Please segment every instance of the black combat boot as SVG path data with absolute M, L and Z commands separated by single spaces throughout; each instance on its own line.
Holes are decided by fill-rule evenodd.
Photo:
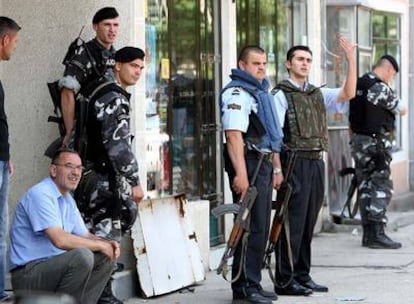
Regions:
M 112 276 L 111 278 L 106 285 L 98 301 L 98 304 L 123 304 L 123 301 L 120 300 L 113 295 L 112 288 L 111 289 Z
M 372 225 L 369 223 L 362 225 L 362 246 L 364 247 L 368 247 L 368 243 L 370 238 L 371 238 L 372 230 Z
M 384 231 L 384 223 L 376 222 L 371 224 L 371 233 L 369 239 L 368 237 L 367 247 L 368 247 L 372 249 L 397 249 L 401 248 L 402 244 L 394 241 L 387 236 Z

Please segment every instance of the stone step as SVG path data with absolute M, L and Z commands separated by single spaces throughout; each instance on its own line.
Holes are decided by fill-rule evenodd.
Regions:
M 127 300 L 127 299 L 139 296 L 140 291 L 136 269 L 131 269 L 117 272 L 113 275 L 113 279 L 111 285 L 114 296 L 123 301 Z
M 118 260 L 118 262 L 123 264 L 124 268 L 124 270 L 132 269 L 136 269 L 136 259 L 134 253 L 133 245 L 130 233 L 126 233 L 123 237 L 121 241 L 121 254 Z
M 414 209 L 414 192 L 410 191 L 393 196 L 393 197 L 388 207 L 388 211 L 403 211 L 401 212 L 412 210 Z

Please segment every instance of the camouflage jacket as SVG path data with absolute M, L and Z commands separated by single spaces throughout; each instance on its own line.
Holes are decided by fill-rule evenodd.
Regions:
M 109 50 L 103 47 L 95 38 L 86 43 L 89 53 L 89 55 L 82 44 L 75 50 L 74 55 L 69 58 L 65 58 L 64 64 L 65 68 L 63 78 L 60 79 L 59 84 L 59 88 L 67 88 L 73 90 L 75 94 L 79 93 L 82 89 L 86 89 L 87 86 L 95 80 L 103 76 L 110 80 L 114 80 L 113 68 L 115 64 L 113 57 L 115 53 L 115 49 L 112 46 Z
M 90 109 L 90 114 L 88 120 L 88 154 L 87 159 L 93 162 L 100 159 L 109 160 L 111 168 L 114 172 L 127 180 L 128 184 L 133 187 L 140 184 L 138 172 L 138 163 L 133 153 L 131 145 L 133 136 L 130 130 L 130 95 L 116 84 L 112 83 L 112 89 L 107 92 L 92 102 Z

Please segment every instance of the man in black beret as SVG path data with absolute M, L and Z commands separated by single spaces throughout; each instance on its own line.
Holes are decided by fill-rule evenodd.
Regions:
M 75 194 L 78 204 L 85 207 L 80 209 L 85 221 L 95 235 L 120 242 L 123 234 L 129 230 L 135 220 L 137 211 L 137 204 L 142 200 L 144 195 L 139 178 L 138 163 L 131 146 L 133 136 L 130 127 L 130 94 L 126 91 L 127 87 L 135 85 L 141 75 L 144 65 L 144 58 L 145 54 L 141 49 L 133 47 L 124 47 L 116 52 L 114 56 L 115 63 L 114 68 L 114 81 L 104 79 L 97 84 L 89 98 L 89 104 L 86 130 L 88 147 L 94 147 L 87 149 L 84 163 L 88 169 L 84 174 L 81 182 Z M 123 303 L 112 296 L 109 300 L 106 295 L 97 303 Z M 110 290 L 109 286 L 104 290 L 105 294 Z
M 85 104 L 81 101 L 84 96 L 88 96 L 91 91 L 101 79 L 105 79 L 115 81 L 113 69 L 115 64 L 114 58 L 115 52 L 113 45 L 118 35 L 119 23 L 119 15 L 117 11 L 114 7 L 103 7 L 96 12 L 92 19 L 92 27 L 96 34 L 94 38 L 86 43 L 80 39 L 76 39 L 69 48 L 64 60 L 65 69 L 63 77 L 59 81 L 59 85 L 61 100 L 61 105 L 65 134 L 62 145 L 75 150 L 80 153 L 84 162 L 84 154 L 79 143 L 82 139 L 81 131 L 84 127 L 79 119 L 80 107 L 75 106 Z M 98 303 L 123 303 L 113 295 L 109 284 L 108 283 Z M 79 194 L 78 191 L 75 197 L 84 219 L 94 231 L 93 227 L 88 222 L 89 218 L 84 216 L 92 211 L 87 208 L 86 210 L 78 203 Z M 97 218 L 96 222 L 100 222 Z
M 392 159 L 392 141 L 394 137 L 396 115 L 404 115 L 406 111 L 396 93 L 391 89 L 390 84 L 399 70 L 398 63 L 394 57 L 387 54 L 380 58 L 372 71 L 358 79 L 356 96 L 350 103 L 349 121 L 352 132 L 351 141 L 351 150 L 354 161 L 358 186 L 358 201 L 360 205 L 361 220 L 363 232 L 362 239 L 362 246 L 377 249 L 397 249 L 401 247 L 401 243 L 394 241 L 385 234 L 384 227 L 387 221 L 386 209 L 391 199 L 393 191 L 390 168 L 390 163 Z
M 85 43 L 78 45 L 72 44 L 68 52 L 64 60 L 65 69 L 63 77 L 59 81 L 59 87 L 61 90 L 61 104 L 65 130 L 66 134 L 63 140 L 63 145 L 71 148 L 78 149 L 74 142 L 75 132 L 75 99 L 79 99 L 81 95 L 85 96 L 89 85 L 101 77 L 105 77 L 109 79 L 114 79 L 113 69 L 114 63 L 113 57 L 115 53 L 113 45 L 118 35 L 119 23 L 119 15 L 117 11 L 114 7 L 104 7 L 97 11 L 93 17 L 92 21 L 93 29 L 96 33 L 95 38 Z

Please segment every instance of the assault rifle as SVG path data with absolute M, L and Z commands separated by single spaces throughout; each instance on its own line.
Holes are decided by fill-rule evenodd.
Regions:
M 248 189 L 244 198 L 239 204 L 224 204 L 217 207 L 212 210 L 212 214 L 216 217 L 228 213 L 233 213 L 237 214 L 230 236 L 227 242 L 227 246 L 217 270 L 217 274 L 223 273 L 223 276 L 226 277 L 227 269 L 227 261 L 233 256 L 237 246 L 239 243 L 244 233 L 249 230 L 249 220 L 250 212 L 258 193 L 256 188 L 254 185 L 259 171 L 264 158 L 267 153 L 262 152 L 256 149 L 260 156 Z
M 270 276 L 273 282 L 273 275 L 271 272 L 270 265 L 271 257 L 275 249 L 276 244 L 280 236 L 281 231 L 287 214 L 288 206 L 289 201 L 292 193 L 291 176 L 293 171 L 296 159 L 296 153 L 291 151 L 286 152 L 286 156 L 285 165 L 283 166 L 285 175 L 284 176 L 284 180 L 281 185 L 280 189 L 277 192 L 276 204 L 276 208 L 272 223 L 271 231 L 270 232 L 267 247 L 265 251 L 263 266 L 269 270 Z
M 61 91 L 58 84 L 59 80 L 47 83 L 48 89 L 54 108 L 54 116 L 48 116 L 48 122 L 53 122 L 58 124 L 59 133 L 59 137 L 52 142 L 47 148 L 44 155 L 52 158 L 57 150 L 62 147 L 64 137 L 66 133 L 62 110 L 61 99 Z M 70 45 L 64 58 L 62 64 L 66 65 L 73 58 L 80 47 L 83 47 L 92 65 L 93 70 L 96 74 L 98 78 L 102 77 L 102 73 L 97 69 L 96 61 L 92 55 L 85 41 L 81 37 L 84 26 L 82 26 L 78 36 Z M 87 118 L 87 110 L 84 108 L 88 105 L 80 102 L 78 111 L 76 106 L 75 120 L 78 127 L 83 127 Z M 81 148 L 76 146 L 76 149 L 82 157 L 84 153 Z M 85 142 L 85 135 L 81 134 L 81 141 Z M 75 95 L 75 101 L 77 98 Z

